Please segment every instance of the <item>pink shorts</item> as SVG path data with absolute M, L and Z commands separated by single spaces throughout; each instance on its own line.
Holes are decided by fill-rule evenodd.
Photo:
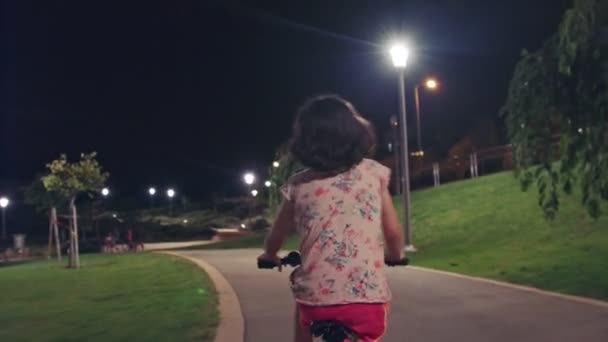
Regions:
M 313 321 L 330 320 L 337 320 L 343 323 L 347 327 L 356 332 L 359 338 L 358 341 L 370 342 L 377 341 L 385 333 L 387 325 L 388 303 L 357 303 L 340 305 L 324 306 L 311 306 L 298 303 L 299 319 L 300 325 L 305 329 L 309 330 Z

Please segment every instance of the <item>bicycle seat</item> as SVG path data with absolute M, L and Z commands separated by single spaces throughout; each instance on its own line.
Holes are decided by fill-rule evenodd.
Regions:
M 323 321 L 317 321 L 313 322 L 310 329 L 311 333 L 314 337 L 318 337 L 322 336 L 323 340 L 327 342 L 342 342 L 347 339 L 351 339 L 355 334 L 352 330 L 342 324 L 341 322 L 333 320 L 327 320 Z

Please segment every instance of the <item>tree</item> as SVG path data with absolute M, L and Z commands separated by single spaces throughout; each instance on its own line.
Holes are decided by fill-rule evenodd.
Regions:
M 88 154 L 81 154 L 80 162 L 70 163 L 67 159 L 66 155 L 62 155 L 57 159 L 48 164 L 49 174 L 41 178 L 46 190 L 57 195 L 61 198 L 68 202 L 71 213 L 70 236 L 70 261 L 69 266 L 72 268 L 79 268 L 80 264 L 79 260 L 78 239 L 78 219 L 76 205 L 76 199 L 80 194 L 98 192 L 104 185 L 109 176 L 108 172 L 102 172 L 102 168 L 96 160 L 96 152 Z
M 535 181 L 539 195 L 538 201 L 547 219 L 553 219 L 559 209 L 559 199 L 561 191 L 571 194 L 575 183 L 580 187 L 583 205 L 592 217 L 597 218 L 600 214 L 600 204 L 608 198 L 608 0 L 576 0 L 573 7 L 566 12 L 556 33 L 535 52 L 523 51 L 521 59 L 517 64 L 510 84 L 507 101 L 501 112 L 506 120 L 509 137 L 512 142 L 517 175 L 524 191 Z M 556 147 L 555 139 L 560 143 Z
M 49 218 L 49 229 L 48 252 L 47 257 L 50 258 L 52 253 L 52 249 L 53 237 L 54 237 L 56 249 L 56 254 L 58 261 L 61 261 L 61 245 L 57 223 L 57 208 L 65 207 L 66 204 L 64 200 L 56 193 L 46 191 L 45 187 L 39 176 L 35 180 L 24 189 L 24 195 L 25 203 L 34 207 L 37 213 L 45 213 Z
M 271 165 L 270 170 L 270 180 L 272 185 L 269 189 L 269 209 L 271 214 L 274 215 L 281 201 L 281 188 L 292 175 L 303 168 L 290 154 L 287 150 L 287 146 L 285 145 L 279 148 L 275 154 L 275 161 L 278 162 L 278 166 Z

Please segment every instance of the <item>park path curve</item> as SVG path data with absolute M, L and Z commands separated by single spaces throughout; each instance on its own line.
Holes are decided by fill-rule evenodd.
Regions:
M 387 272 L 394 297 L 389 318 L 389 329 L 382 342 L 424 341 L 429 342 L 457 341 L 480 342 L 526 342 L 556 342 L 567 341 L 608 342 L 608 305 L 579 302 L 489 282 L 484 282 L 416 268 L 389 268 Z M 181 255 L 196 259 L 201 259 L 217 268 L 233 287 L 239 300 L 245 322 L 245 342 L 278 341 L 292 341 L 294 303 L 288 285 L 289 269 L 282 272 L 256 269 L 256 257 L 261 251 L 257 249 L 180 251 Z

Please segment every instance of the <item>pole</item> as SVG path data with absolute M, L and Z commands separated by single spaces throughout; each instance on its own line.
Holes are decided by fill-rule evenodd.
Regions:
M 393 133 L 394 155 L 395 184 L 394 190 L 396 194 L 401 194 L 402 192 L 401 186 L 402 182 L 400 168 L 401 170 L 400 161 L 400 146 L 398 128 L 398 122 L 397 118 L 393 116 L 394 120 L 391 120 L 391 124 Z
M 418 84 L 415 88 L 415 99 L 416 115 L 417 135 L 417 142 L 418 152 L 422 151 L 421 140 L 421 135 L 420 114 L 420 105 L 419 92 L 419 88 Z
M 439 164 L 437 163 L 433 163 L 433 170 L 434 182 L 434 186 L 436 187 L 440 185 L 440 175 Z
M 61 253 L 61 244 L 58 227 L 57 220 L 56 208 L 52 206 L 51 213 L 51 220 L 52 222 L 55 239 L 56 251 L 58 263 L 59 261 L 60 263 L 62 258 Z
M 402 132 L 401 141 L 402 151 L 401 149 L 402 181 L 403 203 L 404 208 L 403 215 L 404 234 L 405 242 L 405 251 L 415 251 L 415 249 L 411 242 L 410 229 L 411 225 L 410 210 L 411 206 L 410 199 L 409 168 L 409 160 L 407 127 L 405 83 L 405 73 L 403 69 L 401 69 L 399 75 L 399 90 L 400 106 L 399 104 Z
M 171 197 L 169 197 L 169 216 L 172 217 L 173 215 L 173 203 L 172 205 L 173 198 Z
M 6 240 L 7 236 L 6 238 L 6 213 L 5 215 L 6 208 L 2 208 L 2 239 L 5 240 Z
M 248 188 L 248 197 L 251 196 L 250 200 L 249 201 L 249 224 L 249 229 L 251 229 L 253 224 L 253 201 L 254 197 L 252 196 L 251 189 L 251 185 L 249 185 Z

